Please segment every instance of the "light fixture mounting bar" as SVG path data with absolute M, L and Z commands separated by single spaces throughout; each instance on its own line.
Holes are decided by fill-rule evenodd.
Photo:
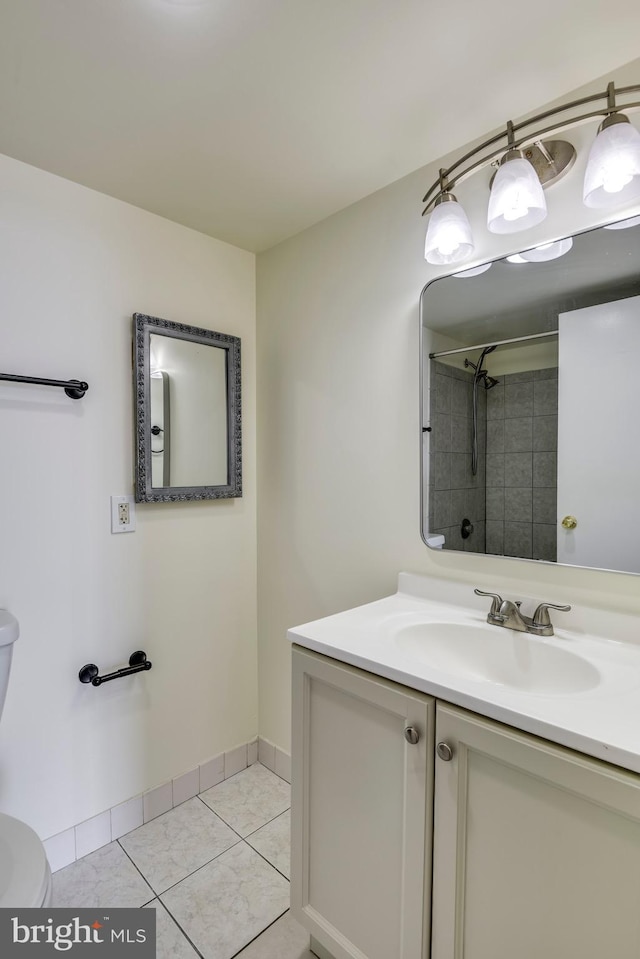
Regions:
M 527 144 L 541 140 L 545 135 L 556 133 L 576 126 L 588 120 L 602 116 L 608 117 L 622 110 L 628 111 L 640 108 L 640 100 L 621 104 L 616 104 L 616 98 L 640 92 L 640 83 L 617 88 L 611 81 L 605 91 L 574 100 L 542 112 L 518 123 L 508 121 L 505 129 L 487 139 L 454 162 L 450 167 L 440 170 L 438 179 L 431 186 L 424 196 L 423 201 L 426 205 L 423 211 L 423 215 L 429 212 L 437 198 L 444 192 L 451 189 L 477 170 L 489 164 L 507 150 L 518 149 Z M 577 116 L 567 117 L 541 129 L 528 129 L 551 117 L 557 117 L 570 111 L 597 101 L 605 101 L 599 109 L 582 113 Z M 488 151 L 476 161 L 465 167 L 466 163 L 484 152 Z M 521 136 L 515 136 L 521 131 L 528 131 Z M 444 189 L 442 183 L 447 183 Z
M 574 148 L 567 140 L 537 140 L 532 144 L 524 148 L 522 152 L 524 156 L 532 165 L 543 187 L 547 187 L 562 178 L 571 169 L 575 162 L 577 154 Z M 494 182 L 492 177 L 490 185 Z

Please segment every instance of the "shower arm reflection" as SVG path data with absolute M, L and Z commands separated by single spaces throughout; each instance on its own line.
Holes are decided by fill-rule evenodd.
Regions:
M 471 466 L 473 475 L 477 475 L 478 459 L 478 385 L 481 380 L 486 391 L 498 384 L 498 380 L 488 375 L 488 371 L 482 368 L 483 362 L 486 355 L 492 352 L 496 349 L 496 345 L 490 345 L 484 349 L 476 365 L 465 357 L 464 366 L 467 368 L 471 367 L 474 371 L 472 394 L 472 453 Z

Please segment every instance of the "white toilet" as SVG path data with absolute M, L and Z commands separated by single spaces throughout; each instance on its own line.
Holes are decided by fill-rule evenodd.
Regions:
M 0 908 L 20 908 L 51 906 L 52 889 L 51 872 L 42 842 L 34 831 L 24 823 L 0 812 Z M 7 611 L 0 608 L 0 717 L 3 709 L 9 678 L 13 645 L 19 635 L 18 621 Z

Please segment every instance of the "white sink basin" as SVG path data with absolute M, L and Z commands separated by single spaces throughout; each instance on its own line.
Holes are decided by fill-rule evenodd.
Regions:
M 423 622 L 402 626 L 393 631 L 393 638 L 401 654 L 449 674 L 456 674 L 471 679 L 541 695 L 561 695 L 586 691 L 599 685 L 601 678 L 598 669 L 580 656 L 525 633 L 496 627 L 447 622 Z

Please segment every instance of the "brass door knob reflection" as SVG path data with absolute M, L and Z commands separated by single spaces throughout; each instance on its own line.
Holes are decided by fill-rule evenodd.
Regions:
M 563 528 L 569 530 L 577 528 L 577 519 L 571 515 L 566 515 L 562 520 L 561 524 Z

